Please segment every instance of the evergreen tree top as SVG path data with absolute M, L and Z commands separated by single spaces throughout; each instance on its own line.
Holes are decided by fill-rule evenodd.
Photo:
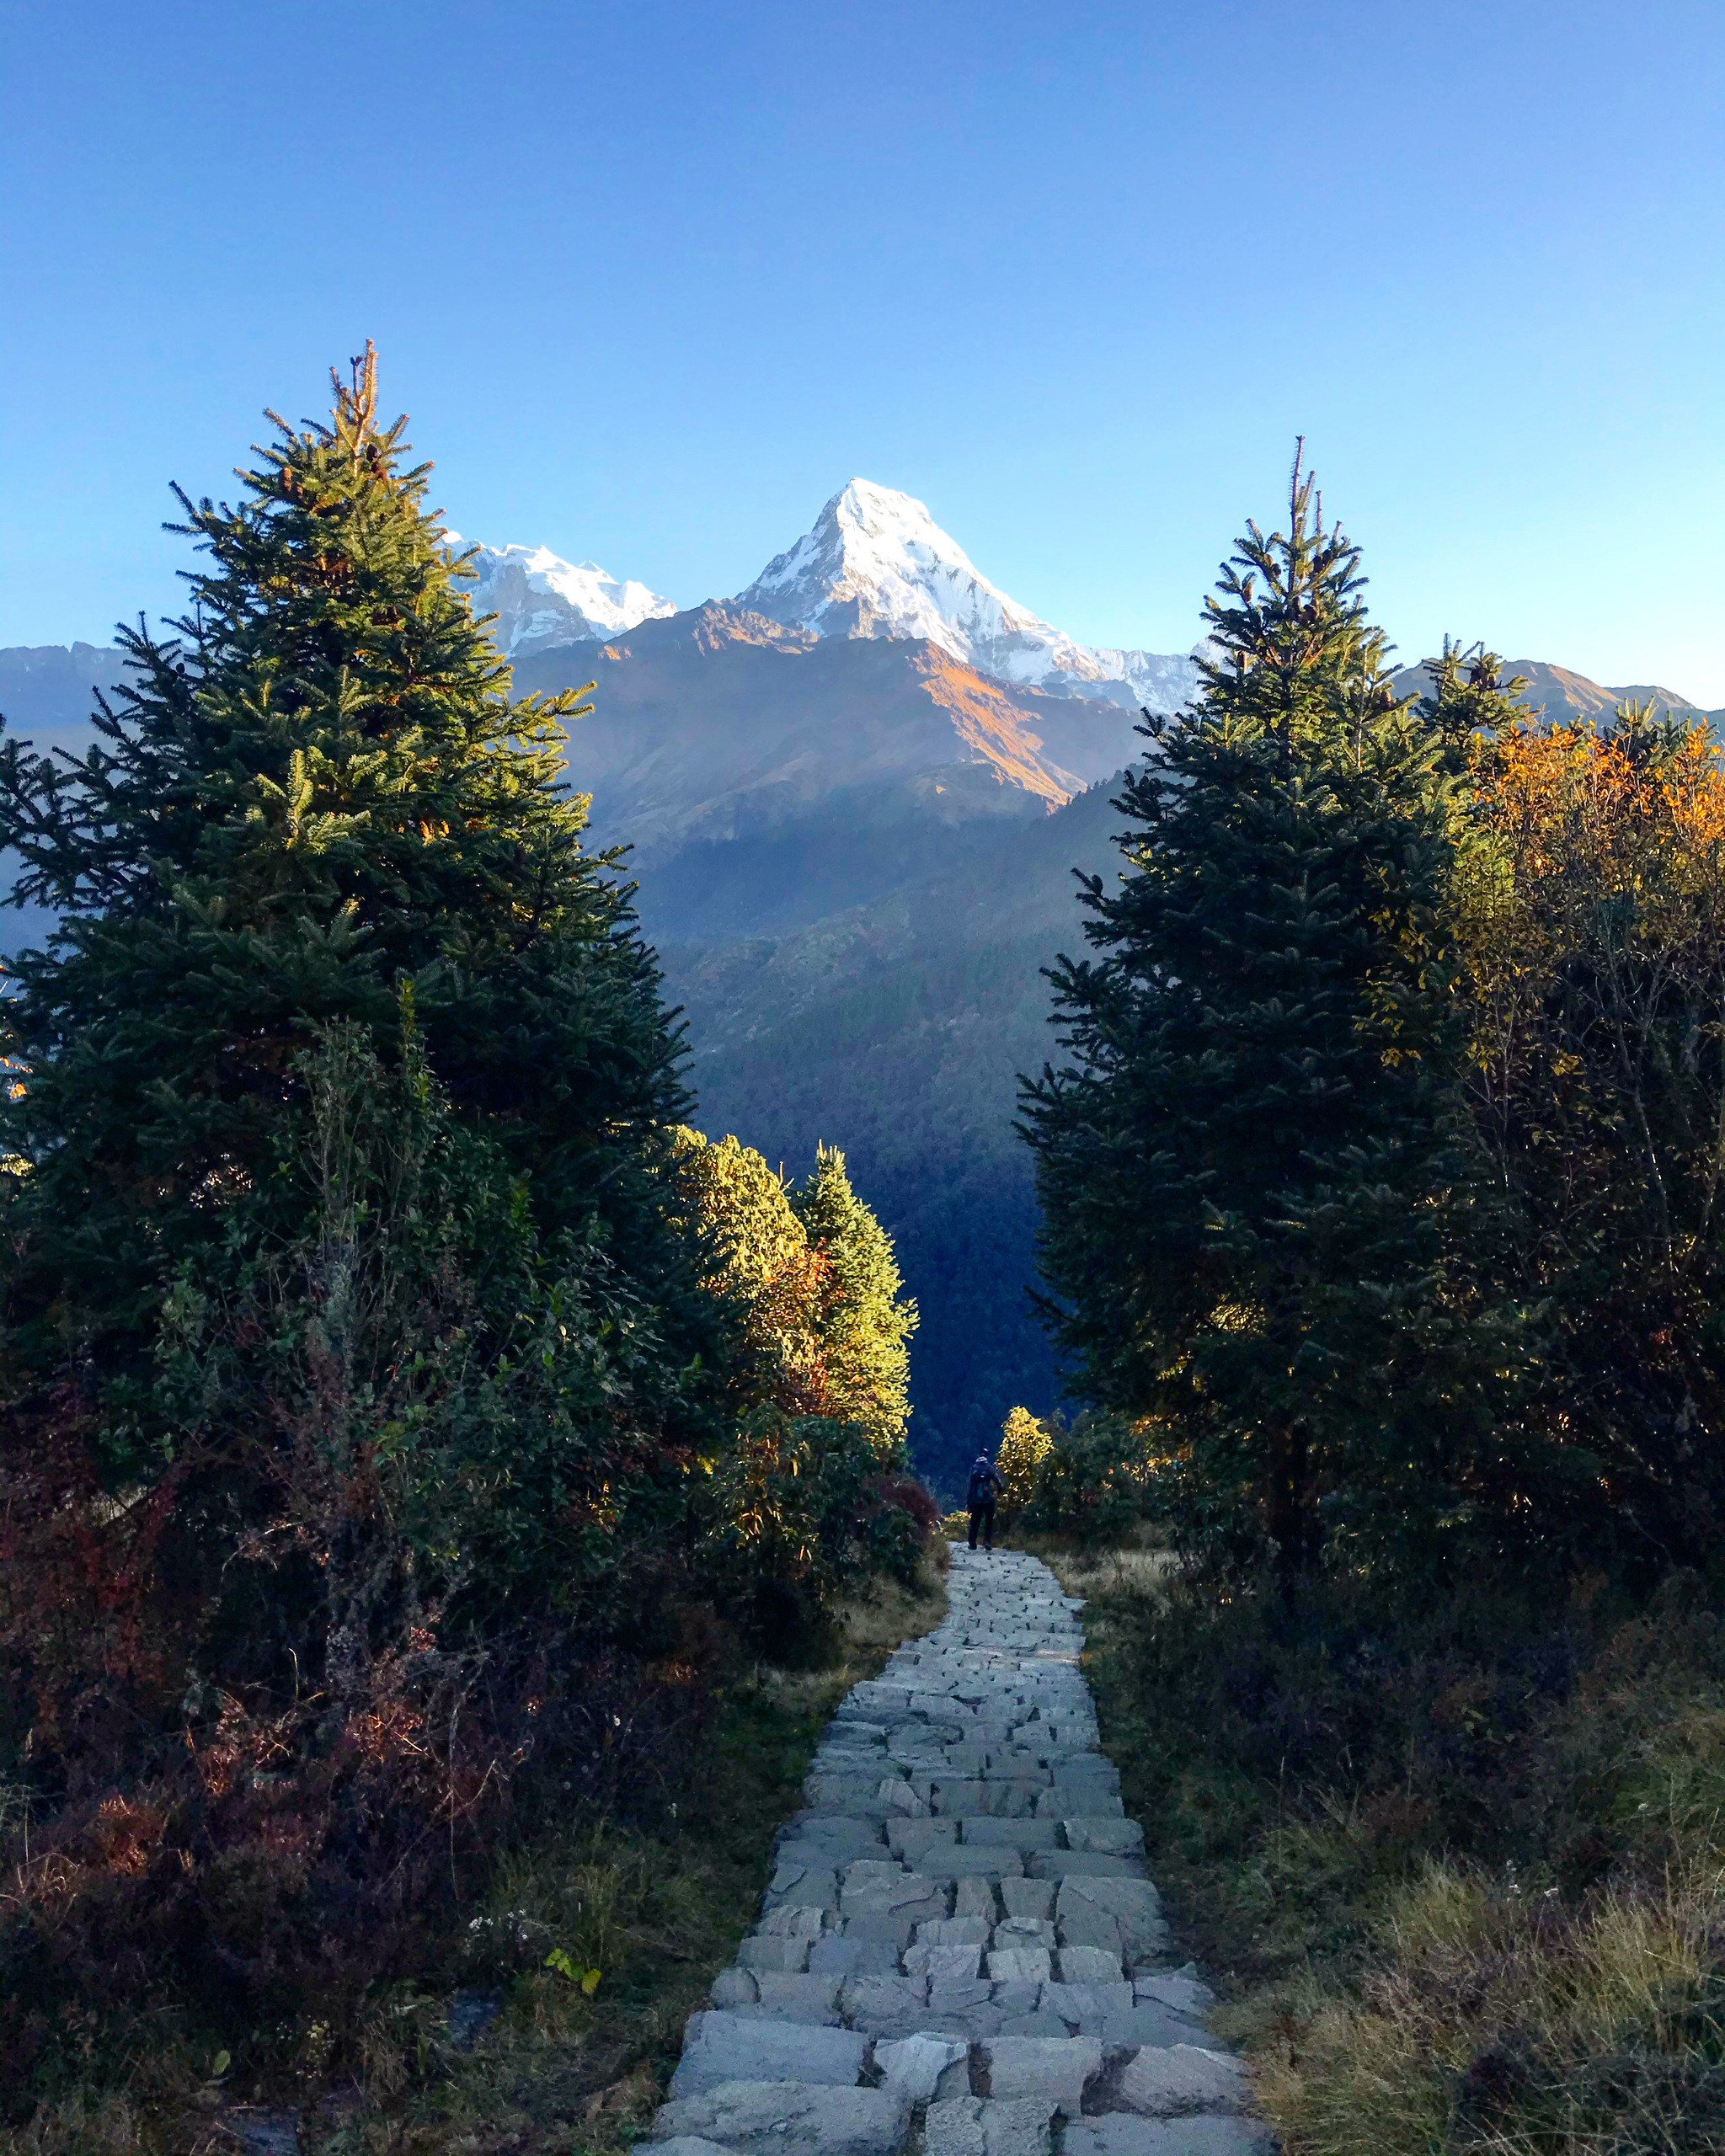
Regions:
M 178 498 L 206 562 L 190 576 L 194 605 L 168 633 L 126 633 L 132 682 L 99 709 L 99 743 L 81 763 L 0 740 L 0 838 L 24 863 L 14 894 L 63 915 L 49 948 L 16 958 L 3 1043 L 29 1075 L 3 1116 L 9 1149 L 33 1163 L 19 1207 L 33 1257 L 13 1283 L 14 1310 L 87 1309 L 93 1334 L 119 1324 L 112 1358 L 144 1353 L 136 1324 L 176 1251 L 198 1244 L 225 1208 L 265 1205 L 282 1115 L 300 1113 L 299 1059 L 333 1027 L 360 1026 L 388 1066 L 410 994 L 430 1068 L 459 1118 L 483 1124 L 511 1161 L 546 1234 L 589 1233 L 696 1308 L 660 1169 L 688 1102 L 679 1075 L 683 1050 L 611 853 L 585 849 L 588 802 L 563 785 L 564 734 L 585 691 L 518 699 L 483 620 L 476 621 L 401 421 L 379 422 L 375 354 L 368 344 L 323 422 L 287 426 L 245 471 L 238 504 Z
M 902 1294 L 903 1283 L 891 1238 L 850 1182 L 842 1150 L 820 1144 L 814 1172 L 791 1200 L 809 1240 L 830 1267 L 830 1286 L 822 1332 L 828 1384 L 836 1414 L 865 1426 L 882 1457 L 894 1457 L 901 1445 L 909 1413 L 907 1338 L 919 1323 L 916 1305 Z
M 1326 527 L 1314 474 L 1305 467 L 1303 438 L 1299 440 L 1290 477 L 1287 531 L 1264 533 L 1252 520 L 1219 570 L 1218 590 L 1204 600 L 1210 638 L 1219 655 L 1199 653 L 1200 707 L 1227 718 L 1231 737 L 1267 736 L 1287 750 L 1314 731 L 1327 734 L 1338 721 L 1370 722 L 1413 702 L 1397 699 L 1386 680 L 1391 647 L 1368 616 L 1359 550 L 1336 522 Z
M 480 880 L 512 892 L 518 933 L 530 937 L 555 919 L 586 808 L 560 792 L 565 723 L 585 712 L 580 691 L 513 700 L 510 674 L 457 584 L 473 573 L 446 550 L 439 512 L 425 508 L 430 463 L 409 464 L 404 418 L 379 423 L 375 352 L 369 344 L 346 383 L 334 374 L 331 419 L 294 429 L 272 412 L 280 438 L 238 474 L 246 492 L 237 506 L 178 494 L 186 520 L 167 527 L 196 539 L 212 566 L 187 573 L 195 605 L 160 640 L 141 627 L 120 632 L 136 680 L 96 716 L 102 742 L 83 762 L 32 763 L 17 742 L 0 748 L 0 790 L 24 868 L 13 896 L 72 913 L 161 909 L 171 888 L 280 920 L 351 910 L 357 927 L 425 932 L 438 910 L 439 885 Z

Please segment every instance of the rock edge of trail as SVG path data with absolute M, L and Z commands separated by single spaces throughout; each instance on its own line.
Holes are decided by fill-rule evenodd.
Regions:
M 1243 2065 L 1207 2033 L 1210 1994 L 1191 1967 L 1171 1966 L 1168 1929 L 1144 1862 L 1142 1828 L 1124 1817 L 1117 1771 L 1098 1750 L 1094 1705 L 1081 1670 L 1079 1609 L 1043 1564 L 1019 1552 L 976 1553 L 954 1550 L 947 1616 L 937 1630 L 898 1649 L 879 1679 L 854 1686 L 830 1726 L 804 1787 L 807 1805 L 779 1834 L 777 1866 L 755 1929 L 713 1987 L 711 2010 L 692 2016 L 670 2095 L 652 2128 L 654 2156 L 1268 2156 L 1275 2143 L 1251 2111 Z

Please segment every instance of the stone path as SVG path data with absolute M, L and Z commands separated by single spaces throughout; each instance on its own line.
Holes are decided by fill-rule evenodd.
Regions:
M 954 1550 L 948 1616 L 937 1630 L 899 1649 L 879 1680 L 855 1686 L 830 1726 L 805 1786 L 808 1805 L 785 1829 L 758 1924 L 713 1988 L 713 2010 L 693 2015 L 649 2156 L 885 2156 L 899 2150 L 948 2156 L 1259 2156 L 1274 2143 L 1251 2116 L 1241 2063 L 1211 2041 L 1203 2020 L 1212 1997 L 1191 1969 L 1169 1967 L 1167 1929 L 1142 1860 L 1142 1828 L 1124 1817 L 1116 1769 L 1099 1753 L 1093 1704 L 1077 1662 L 1082 1639 L 1076 1610 L 1045 1566 L 1020 1553 L 977 1554 Z

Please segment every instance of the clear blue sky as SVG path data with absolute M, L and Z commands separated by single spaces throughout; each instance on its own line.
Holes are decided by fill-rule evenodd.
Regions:
M 1274 516 L 1293 435 L 1306 432 L 1329 502 L 1365 545 L 1378 613 L 1409 657 L 1450 631 L 1615 681 L 1653 678 L 1710 705 L 1725 704 L 1725 611 L 1707 548 L 1725 498 L 1725 18 L 1721 3 L 1178 0 L 1178 4 L 663 4 L 419 0 L 36 0 L 0 8 L 5 64 L 0 643 L 104 639 L 116 615 L 170 606 L 184 544 L 162 534 L 168 481 L 220 492 L 272 403 L 293 416 L 323 408 L 323 369 L 376 338 L 387 402 L 409 410 L 451 521 L 473 537 L 543 542 L 692 602 L 741 587 L 853 472 L 920 494 L 996 583 L 1086 640 L 1183 648 L 1217 562 L 1244 515 Z

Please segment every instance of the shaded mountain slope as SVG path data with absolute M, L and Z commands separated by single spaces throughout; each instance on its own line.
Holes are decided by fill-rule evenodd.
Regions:
M 516 670 L 520 686 L 548 690 L 597 680 L 595 712 L 573 732 L 570 768 L 594 798 L 595 837 L 633 844 L 644 921 L 654 935 L 681 941 L 805 924 L 992 849 L 998 827 L 1037 822 L 1132 753 L 1132 718 L 1116 705 L 995 681 L 927 640 L 834 639 L 715 603 L 666 620 L 644 622 L 625 637 L 535 655 Z
M 1017 1075 L 1054 1051 L 1042 967 L 1082 942 L 1073 865 L 1107 871 L 1119 819 L 1103 783 L 1040 823 L 1001 833 L 994 851 L 885 899 L 784 936 L 664 947 L 669 990 L 687 1010 L 702 1127 L 736 1135 L 800 1173 L 820 1138 L 845 1145 L 857 1184 L 896 1237 L 901 1266 L 923 1313 L 912 1347 L 913 1444 L 923 1469 L 951 1492 L 981 1438 L 995 1436 L 1006 1409 L 1017 1401 L 1046 1408 L 1057 1398 L 1058 1374 L 1025 1293 L 1034 1271 L 1035 1208 L 1030 1157 L 1012 1133 Z

